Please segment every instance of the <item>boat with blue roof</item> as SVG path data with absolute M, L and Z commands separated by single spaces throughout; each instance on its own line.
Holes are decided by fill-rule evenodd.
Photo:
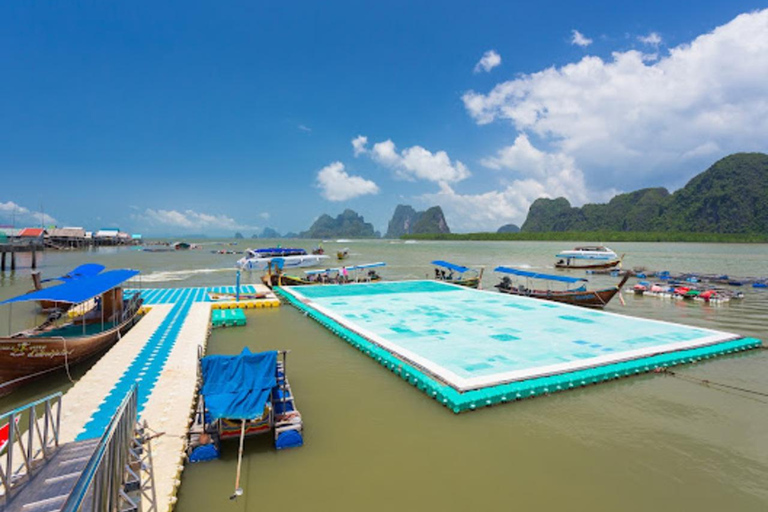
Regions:
M 442 260 L 436 260 L 431 262 L 435 266 L 434 273 L 434 279 L 440 281 L 476 289 L 480 287 L 484 268 L 476 269 L 456 264 Z
M 588 290 L 586 286 L 587 279 L 567 276 L 546 274 L 504 266 L 499 266 L 494 271 L 505 274 L 500 283 L 495 286 L 500 292 L 592 308 L 604 308 L 620 291 L 632 274 L 631 272 L 627 272 L 617 286 L 596 290 Z M 533 283 L 540 281 L 548 283 L 558 282 L 566 285 L 566 290 L 554 290 L 549 287 L 545 288 L 535 288 Z M 578 285 L 573 288 L 567 288 L 572 285 Z
M 376 269 L 386 266 L 386 262 L 377 262 L 323 269 L 305 271 L 305 276 L 295 276 L 284 273 L 279 259 L 275 259 L 267 268 L 267 272 L 262 277 L 262 282 L 270 288 L 277 286 L 298 286 L 332 284 L 344 284 L 370 282 L 376 282 L 382 279 Z
M 142 302 L 140 293 L 125 297 L 122 288 L 124 282 L 140 273 L 136 270 L 123 269 L 103 271 L 104 267 L 100 265 L 85 265 L 57 279 L 61 284 L 38 290 L 0 302 L 11 309 L 14 303 L 33 302 L 42 305 L 60 305 L 51 309 L 45 321 L 35 327 L 0 338 L 0 396 L 7 394 L 25 383 L 62 369 L 69 371 L 70 367 L 106 350 L 119 340 L 138 320 Z M 90 302 L 94 307 L 82 308 L 77 306 Z

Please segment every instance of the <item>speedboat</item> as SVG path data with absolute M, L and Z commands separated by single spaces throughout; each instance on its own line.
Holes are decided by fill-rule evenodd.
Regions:
M 560 252 L 556 256 L 558 260 L 555 265 L 556 268 L 593 269 L 610 268 L 618 266 L 621 262 L 623 258 L 618 256 L 614 251 L 604 246 L 582 246 L 569 250 Z
M 247 270 L 266 270 L 268 266 L 274 259 L 281 259 L 281 268 L 290 268 L 311 267 L 320 265 L 323 261 L 329 258 L 327 255 L 308 255 L 304 249 L 291 249 L 272 248 L 268 249 L 248 249 L 244 257 L 237 261 L 237 265 L 242 269 Z

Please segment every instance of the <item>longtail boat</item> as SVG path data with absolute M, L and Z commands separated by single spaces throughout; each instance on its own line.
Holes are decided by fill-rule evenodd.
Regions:
M 478 270 L 463 266 L 454 264 L 443 260 L 436 260 L 431 262 L 436 267 L 434 270 L 434 279 L 475 289 L 479 288 L 484 269 Z M 446 269 L 449 272 L 446 274 Z
M 44 290 L 43 283 L 55 281 L 67 282 L 78 278 L 96 275 L 104 270 L 105 266 L 93 263 L 87 263 L 77 267 L 65 275 L 55 278 L 41 279 L 41 275 L 39 271 L 32 272 L 32 277 L 34 289 L 29 292 Z M 38 301 L 42 312 L 47 313 L 57 310 L 64 311 L 68 310 L 72 305 L 71 303 L 50 301 L 45 300 Z
M 387 265 L 383 262 L 379 262 L 318 270 L 305 271 L 305 277 L 294 276 L 283 273 L 279 260 L 277 259 L 272 264 L 268 265 L 267 271 L 262 277 L 262 282 L 270 288 L 277 286 L 297 286 L 331 284 L 343 284 L 381 281 L 381 276 L 373 269 Z
M 137 321 L 137 317 L 142 301 L 138 293 L 124 299 L 122 283 L 139 273 L 135 270 L 113 270 L 105 272 L 68 279 L 64 283 L 3 301 L 0 305 L 11 305 L 18 302 L 45 301 L 75 305 L 94 300 L 96 306 L 74 319 L 55 310 L 40 326 L 0 338 L 0 396 L 6 395 L 18 387 L 32 380 L 62 369 L 66 369 L 107 349 L 122 337 Z
M 610 269 L 621 265 L 624 255 L 620 257 L 612 250 L 604 246 L 581 246 L 570 250 L 560 252 L 555 257 L 559 259 L 555 264 L 555 268 L 566 269 Z
M 508 276 L 504 276 L 501 282 L 495 286 L 500 292 L 592 308 L 604 308 L 620 290 L 631 276 L 630 271 L 625 274 L 618 285 L 608 288 L 590 291 L 586 287 L 587 279 L 567 276 L 545 274 L 517 269 L 509 267 L 499 266 L 494 271 L 526 279 L 526 285 L 516 283 Z M 566 283 L 566 285 L 575 284 L 581 284 L 577 288 L 564 290 L 536 289 L 531 287 L 531 280 L 537 280 Z

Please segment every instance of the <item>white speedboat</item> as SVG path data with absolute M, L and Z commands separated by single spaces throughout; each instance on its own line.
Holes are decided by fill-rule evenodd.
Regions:
M 583 268 L 587 269 L 606 268 L 611 268 L 621 264 L 621 258 L 612 250 L 604 246 L 582 246 L 569 250 L 560 252 L 555 257 L 559 259 L 554 266 L 558 268 Z
M 237 265 L 242 269 L 247 270 L 266 270 L 270 262 L 277 260 L 282 260 L 281 268 L 294 268 L 320 266 L 330 256 L 315 254 L 291 255 L 266 257 L 255 251 L 248 250 L 245 257 L 237 261 Z

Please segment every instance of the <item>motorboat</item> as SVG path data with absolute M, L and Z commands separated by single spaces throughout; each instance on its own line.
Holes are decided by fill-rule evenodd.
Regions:
M 282 260 L 280 268 L 292 268 L 311 267 L 320 265 L 323 261 L 329 259 L 328 255 L 320 254 L 307 254 L 304 249 L 288 249 L 272 248 L 267 250 L 263 249 L 247 249 L 244 257 L 237 261 L 237 265 L 242 269 L 247 270 L 266 270 L 271 261 L 278 259 Z
M 570 250 L 562 251 L 556 255 L 557 261 L 554 267 L 558 268 L 591 269 L 613 268 L 621 264 L 623 256 L 619 257 L 614 251 L 605 246 L 580 246 Z

